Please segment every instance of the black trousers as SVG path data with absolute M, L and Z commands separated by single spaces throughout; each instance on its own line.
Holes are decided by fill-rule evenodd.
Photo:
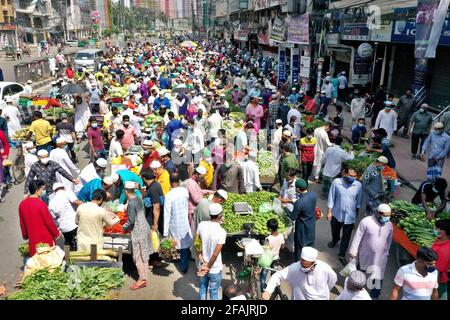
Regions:
M 411 153 L 415 155 L 418 151 L 420 152 L 422 151 L 422 147 L 426 138 L 428 137 L 428 134 L 416 134 L 412 133 L 411 140 Z M 420 148 L 419 145 L 419 141 L 420 143 Z
M 69 151 L 71 159 L 74 160 L 78 159 L 77 158 L 76 154 L 74 150 L 74 143 L 67 143 L 67 147 Z
M 339 256 L 345 256 L 345 254 L 348 248 L 350 242 L 352 231 L 354 227 L 354 224 L 345 224 L 341 222 L 340 222 L 333 216 L 331 220 L 331 224 L 332 242 L 337 243 L 340 239 L 341 241 L 339 251 Z M 343 229 L 342 235 L 341 239 L 340 232 L 341 234 L 341 229 Z
M 303 164 L 302 162 L 303 178 L 306 182 L 307 181 L 311 174 L 313 169 L 313 162 L 304 162 Z
M 63 233 L 65 241 L 65 245 L 69 245 L 71 251 L 77 251 L 77 228 L 75 228 L 75 229 L 69 232 Z
M 303 247 L 313 247 L 314 245 L 314 243 L 308 243 L 303 245 L 300 243 L 294 241 L 294 256 L 295 262 L 296 262 L 300 261 L 301 257 L 301 252 Z

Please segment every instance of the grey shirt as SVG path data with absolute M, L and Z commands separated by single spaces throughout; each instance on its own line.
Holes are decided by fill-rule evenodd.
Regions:
M 427 111 L 421 113 L 419 109 L 418 111 L 414 112 L 411 118 L 411 123 L 415 125 L 414 126 L 412 132 L 414 134 L 429 134 L 430 130 L 430 127 L 433 121 L 433 118 L 431 113 Z

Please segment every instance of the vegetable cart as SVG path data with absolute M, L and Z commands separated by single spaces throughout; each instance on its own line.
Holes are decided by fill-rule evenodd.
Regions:
M 419 246 L 415 243 L 410 240 L 406 234 L 405 231 L 398 227 L 396 223 L 392 223 L 393 225 L 393 240 L 396 244 L 396 262 L 399 267 L 405 265 L 414 261 Z
M 131 238 L 130 234 L 126 234 L 108 233 L 104 232 L 104 249 L 110 249 L 114 251 L 121 252 L 124 254 L 131 254 Z

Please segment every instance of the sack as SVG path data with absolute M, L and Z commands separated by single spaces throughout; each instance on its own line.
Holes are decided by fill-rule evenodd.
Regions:
M 354 258 L 349 261 L 349 262 L 340 272 L 340 274 L 344 277 L 348 277 L 350 274 L 352 272 L 356 270 L 357 270 L 356 263 L 357 262 L 356 258 Z
M 323 214 L 320 208 L 318 207 L 317 206 L 315 212 L 316 220 L 320 220 L 323 216 Z
M 150 233 L 152 245 L 153 252 L 158 252 L 159 250 L 160 244 L 159 239 L 159 235 L 157 231 L 151 230 Z
M 265 202 L 260 205 L 258 210 L 259 214 L 263 214 L 273 212 L 274 210 L 272 204 L 268 203 L 269 202 Z
M 273 252 L 269 249 L 267 247 L 258 259 L 258 265 L 263 268 L 269 268 L 273 262 L 274 256 Z

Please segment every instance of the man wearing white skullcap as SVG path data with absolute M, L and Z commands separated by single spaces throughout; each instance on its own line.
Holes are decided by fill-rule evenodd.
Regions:
M 246 193 L 254 192 L 262 189 L 259 177 L 259 167 L 256 162 L 257 156 L 257 152 L 253 150 L 250 151 L 246 160 L 241 162 L 240 161 L 240 165 L 242 172 L 244 183 L 244 188 Z
M 196 207 L 199 203 L 206 195 L 213 194 L 215 191 L 201 189 L 200 184 L 203 180 L 206 174 L 206 170 L 203 166 L 198 166 L 194 171 L 191 176 L 188 180 L 186 185 L 189 195 L 189 203 L 188 207 L 189 217 L 189 222 L 191 226 L 193 226 L 194 216 L 194 211 Z
M 66 179 L 70 181 L 75 184 L 80 183 L 79 179 L 74 178 L 70 173 L 63 169 L 60 165 L 55 162 L 50 160 L 49 155 L 47 150 L 41 148 L 37 154 L 39 161 L 35 163 L 31 166 L 30 171 L 25 182 L 24 189 L 25 197 L 27 197 L 31 181 L 35 180 L 43 180 L 46 184 L 46 193 L 47 197 L 43 199 L 47 200 L 49 195 L 53 193 L 52 185 L 56 182 L 56 175 L 59 174 Z
M 92 200 L 93 192 L 96 190 L 102 189 L 106 192 L 107 198 L 109 201 L 112 197 L 112 195 L 107 191 L 113 186 L 114 182 L 114 177 L 112 176 L 107 176 L 102 180 L 97 178 L 92 180 L 85 185 L 79 192 L 77 195 L 79 199 L 83 202 L 88 202 Z
M 33 143 L 31 141 L 23 145 L 24 150 L 26 151 L 24 156 L 25 158 L 25 176 L 28 176 L 30 169 L 33 164 L 38 161 L 38 158 L 36 154 L 36 148 Z
M 371 281 L 374 281 L 374 289 L 370 290 L 370 295 L 374 300 L 380 296 L 382 280 L 383 279 L 393 236 L 393 226 L 390 221 L 391 211 L 390 205 L 382 203 L 377 208 L 375 214 L 364 218 L 361 220 L 355 233 L 349 251 L 350 257 L 358 259 L 361 271 L 371 271 Z
M 171 188 L 170 179 L 170 175 L 168 171 L 164 168 L 162 166 L 160 162 L 156 160 L 150 164 L 150 168 L 151 168 L 156 178 L 156 181 L 161 185 L 163 192 L 164 196 L 165 195 L 169 192 Z
M 74 164 L 65 148 L 66 144 L 65 138 L 59 137 L 56 141 L 56 148 L 51 151 L 49 158 L 53 161 L 60 165 L 65 171 L 70 173 L 75 176 L 76 176 L 81 172 Z M 65 187 L 67 191 L 76 192 L 75 186 L 61 175 L 58 172 L 56 175 L 56 181 L 62 183 Z
M 301 258 L 300 262 L 296 262 L 284 269 L 275 273 L 269 280 L 267 286 L 264 291 L 262 297 L 265 300 L 269 300 L 276 287 L 280 285 L 282 281 L 286 281 L 290 284 L 292 292 L 291 297 L 292 300 L 329 300 L 331 291 L 335 285 L 337 280 L 337 275 L 329 265 L 321 260 L 317 260 L 318 255 L 318 251 L 311 247 L 303 247 L 301 254 Z
M 386 130 L 387 134 L 387 135 L 386 139 L 390 141 L 392 138 L 393 133 L 397 130 L 397 120 L 398 116 L 396 111 L 392 110 L 392 101 L 385 101 L 385 106 L 384 110 L 379 112 L 377 117 L 375 123 L 374 129 L 377 129 L 382 128 Z
M 208 288 L 209 286 L 209 292 L 210 300 L 219 300 L 219 289 L 221 285 L 222 277 L 222 271 L 223 267 L 222 260 L 221 251 L 226 240 L 226 232 L 220 225 L 223 207 L 218 203 L 212 203 L 209 208 L 210 221 L 204 221 L 199 224 L 196 234 L 196 239 L 199 238 L 202 244 L 200 248 L 195 248 L 201 266 L 198 274 L 200 277 L 199 292 L 200 300 L 206 300 Z
M 83 186 L 90 181 L 96 178 L 101 179 L 103 178 L 107 164 L 108 164 L 107 160 L 103 159 L 104 158 L 100 158 L 95 161 L 96 162 L 91 163 L 84 168 L 79 175 Z
M 363 194 L 360 208 L 363 213 L 370 214 L 374 214 L 378 205 L 381 204 L 382 199 L 385 193 L 384 179 L 382 173 L 384 169 L 388 162 L 387 158 L 383 156 L 379 156 L 377 160 L 366 169 L 362 176 Z

